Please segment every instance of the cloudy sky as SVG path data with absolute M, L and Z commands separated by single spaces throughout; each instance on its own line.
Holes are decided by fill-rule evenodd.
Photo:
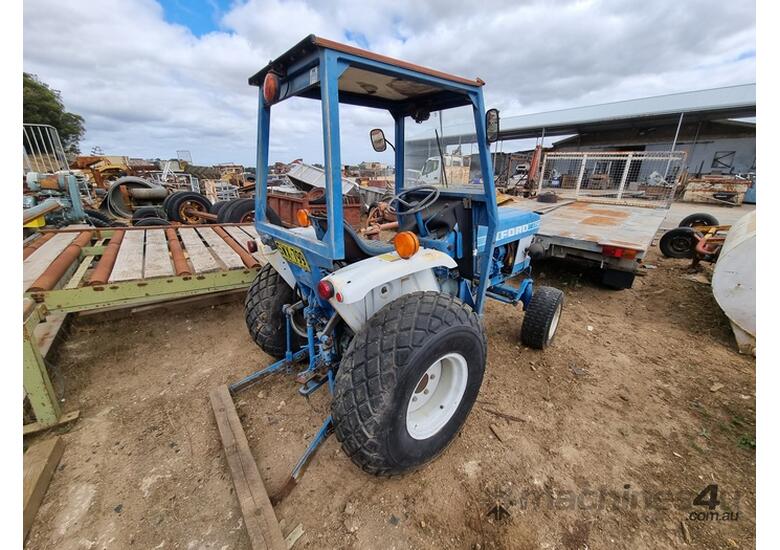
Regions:
M 485 79 L 486 105 L 497 108 L 506 116 L 755 81 L 755 6 L 753 2 L 712 2 L 708 0 L 582 1 L 398 0 L 371 3 L 364 0 L 94 0 L 24 0 L 24 69 L 61 91 L 67 108 L 85 117 L 87 132 L 81 147 L 85 153 L 98 144 L 108 154 L 170 158 L 179 150 L 189 150 L 196 164 L 227 162 L 255 163 L 257 89 L 247 85 L 247 77 L 310 33 L 456 74 Z M 279 105 L 272 118 L 272 160 L 289 161 L 299 157 L 315 163 L 322 151 L 318 103 L 299 99 L 294 105 Z M 342 111 L 342 161 L 352 163 L 367 159 L 391 160 L 370 150 L 367 134 L 372 125 L 388 127 L 388 114 L 350 107 Z

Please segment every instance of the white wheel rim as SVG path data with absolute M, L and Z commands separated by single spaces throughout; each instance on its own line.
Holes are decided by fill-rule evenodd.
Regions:
M 548 343 L 553 337 L 557 329 L 558 324 L 562 309 L 562 304 L 559 304 L 556 309 L 548 330 L 547 339 Z
M 436 361 L 428 368 L 418 381 L 408 403 L 406 415 L 406 425 L 409 435 L 416 440 L 428 439 L 440 431 L 454 415 L 464 395 L 468 379 L 468 371 L 466 359 L 460 353 L 449 353 Z

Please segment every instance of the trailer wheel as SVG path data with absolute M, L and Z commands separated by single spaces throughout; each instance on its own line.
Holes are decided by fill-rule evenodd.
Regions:
M 209 199 L 202 194 L 190 191 L 180 191 L 169 195 L 165 211 L 169 220 L 175 221 L 190 225 L 206 223 L 205 219 L 201 218 L 195 214 L 188 213 L 188 210 L 208 213 L 211 206 Z
M 720 225 L 718 221 L 714 216 L 707 213 L 695 213 L 685 217 L 679 224 L 678 227 L 712 226 Z
M 396 475 L 419 467 L 438 456 L 453 440 L 462 427 L 475 401 L 481 385 L 486 362 L 487 347 L 485 333 L 479 317 L 470 307 L 451 295 L 428 291 L 408 294 L 397 299 L 376 312 L 352 339 L 342 359 L 337 375 L 332 410 L 335 433 L 344 451 L 357 466 L 374 475 Z
M 563 292 L 555 288 L 542 286 L 535 289 L 525 312 L 520 335 L 521 341 L 524 345 L 537 349 L 545 349 L 554 338 L 562 311 L 564 299 Z
M 695 230 L 689 227 L 679 227 L 666 232 L 661 238 L 659 243 L 659 247 L 663 255 L 670 258 L 691 258 L 697 241 L 697 236 Z
M 255 343 L 265 352 L 275 358 L 280 359 L 286 354 L 286 319 L 282 309 L 283 305 L 291 304 L 296 301 L 293 290 L 279 274 L 270 263 L 262 267 L 249 289 L 245 298 L 244 309 L 245 319 L 248 330 Z M 305 340 L 293 331 L 292 336 L 292 344 L 294 350 L 304 344 Z
M 607 287 L 616 290 L 622 290 L 631 288 L 635 279 L 635 273 L 631 272 L 608 268 L 604 268 L 601 273 L 601 283 Z

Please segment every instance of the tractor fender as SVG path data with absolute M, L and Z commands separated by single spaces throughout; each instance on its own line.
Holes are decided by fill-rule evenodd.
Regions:
M 334 296 L 328 301 L 353 331 L 357 332 L 371 316 L 385 305 L 402 296 L 412 292 L 429 290 L 442 291 L 434 272 L 435 267 L 455 268 L 457 264 L 450 256 L 438 250 L 422 248 L 410 259 L 402 259 L 395 251 L 372 257 L 349 265 L 325 277 L 334 287 Z
M 291 288 L 295 288 L 296 284 L 295 278 L 287 262 L 281 255 L 277 249 L 263 243 L 261 238 L 256 239 L 259 255 L 262 263 L 270 263 L 274 268 Z M 289 230 L 299 234 L 303 237 L 316 241 L 316 234 L 312 226 L 304 228 L 298 227 Z

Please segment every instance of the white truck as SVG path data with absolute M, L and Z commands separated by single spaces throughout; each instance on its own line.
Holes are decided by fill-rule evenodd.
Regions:
M 470 158 L 460 155 L 447 153 L 443 155 L 445 175 L 442 172 L 442 157 L 438 156 L 429 157 L 425 162 L 421 170 L 406 170 L 409 178 L 416 181 L 418 185 L 463 185 L 469 183 L 470 162 Z

